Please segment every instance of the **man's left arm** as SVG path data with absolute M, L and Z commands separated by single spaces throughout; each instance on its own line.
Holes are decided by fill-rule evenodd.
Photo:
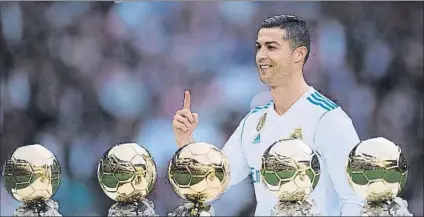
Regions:
M 355 193 L 349 184 L 345 170 L 345 166 L 348 159 L 349 154 L 354 147 L 359 144 L 360 140 L 351 120 L 341 109 L 337 109 L 323 115 L 320 121 L 319 121 L 315 136 L 315 143 L 320 147 L 320 151 L 327 168 L 332 184 L 340 199 L 341 207 L 341 216 L 359 216 L 365 201 Z

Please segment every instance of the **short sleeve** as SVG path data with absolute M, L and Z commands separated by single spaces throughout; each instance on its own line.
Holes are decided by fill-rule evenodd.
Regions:
M 240 122 L 239 125 L 230 137 L 222 149 L 223 153 L 227 156 L 229 162 L 230 174 L 230 181 L 229 186 L 235 185 L 243 181 L 246 177 L 250 175 L 250 169 L 248 165 L 244 154 L 241 148 L 241 141 L 243 130 L 247 116 Z
M 328 170 L 329 175 L 334 188 L 338 195 L 341 205 L 341 215 L 354 216 L 359 216 L 365 201 L 355 193 L 349 184 L 345 170 L 345 166 L 350 152 L 360 141 L 351 119 L 347 115 L 342 109 L 337 109 L 324 114 L 318 124 L 315 135 L 315 143 L 320 149 L 321 154 Z

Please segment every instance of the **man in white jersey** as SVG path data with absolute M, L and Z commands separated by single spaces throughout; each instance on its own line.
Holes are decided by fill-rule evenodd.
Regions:
M 261 158 L 265 150 L 276 141 L 293 137 L 298 138 L 308 144 L 319 153 L 321 172 L 320 180 L 311 196 L 316 203 L 319 209 L 327 215 L 343 215 L 354 216 L 359 215 L 365 201 L 355 194 L 349 185 L 344 170 L 344 166 L 349 153 L 360 141 L 350 118 L 338 105 L 321 94 L 305 82 L 303 74 L 303 67 L 308 58 L 310 50 L 310 34 L 307 24 L 299 17 L 288 15 L 282 15 L 269 18 L 263 21 L 259 30 L 256 43 L 256 62 L 261 81 L 270 87 L 272 100 L 265 105 L 256 107 L 244 117 L 235 131 L 224 146 L 223 151 L 229 159 L 231 174 L 230 187 L 250 176 L 253 182 L 257 203 L 255 215 L 260 216 L 270 215 L 272 208 L 278 200 L 262 185 L 259 173 Z M 178 146 L 180 147 L 194 141 L 192 134 L 198 123 L 198 114 L 190 112 L 190 93 L 186 90 L 183 109 L 176 112 L 173 122 L 173 126 Z

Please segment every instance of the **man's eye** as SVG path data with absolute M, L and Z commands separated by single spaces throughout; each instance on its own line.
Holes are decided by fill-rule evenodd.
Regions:
M 256 50 L 259 50 L 261 47 L 260 46 L 256 46 Z
M 275 50 L 277 48 L 273 46 L 268 46 L 268 49 L 271 50 Z

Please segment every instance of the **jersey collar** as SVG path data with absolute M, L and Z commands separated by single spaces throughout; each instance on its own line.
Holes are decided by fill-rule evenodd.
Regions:
M 295 110 L 297 110 L 296 107 L 300 106 L 298 105 L 305 101 L 306 97 L 308 96 L 316 90 L 311 86 L 309 86 L 307 91 L 300 97 L 296 100 L 284 114 L 280 116 L 275 110 L 274 105 L 274 103 L 273 99 L 272 102 L 270 106 L 268 107 L 266 112 L 267 112 L 269 117 L 268 118 L 272 119 L 276 118 L 279 119 L 283 118 L 294 111 Z M 302 111 L 296 111 L 301 115 L 302 115 Z

